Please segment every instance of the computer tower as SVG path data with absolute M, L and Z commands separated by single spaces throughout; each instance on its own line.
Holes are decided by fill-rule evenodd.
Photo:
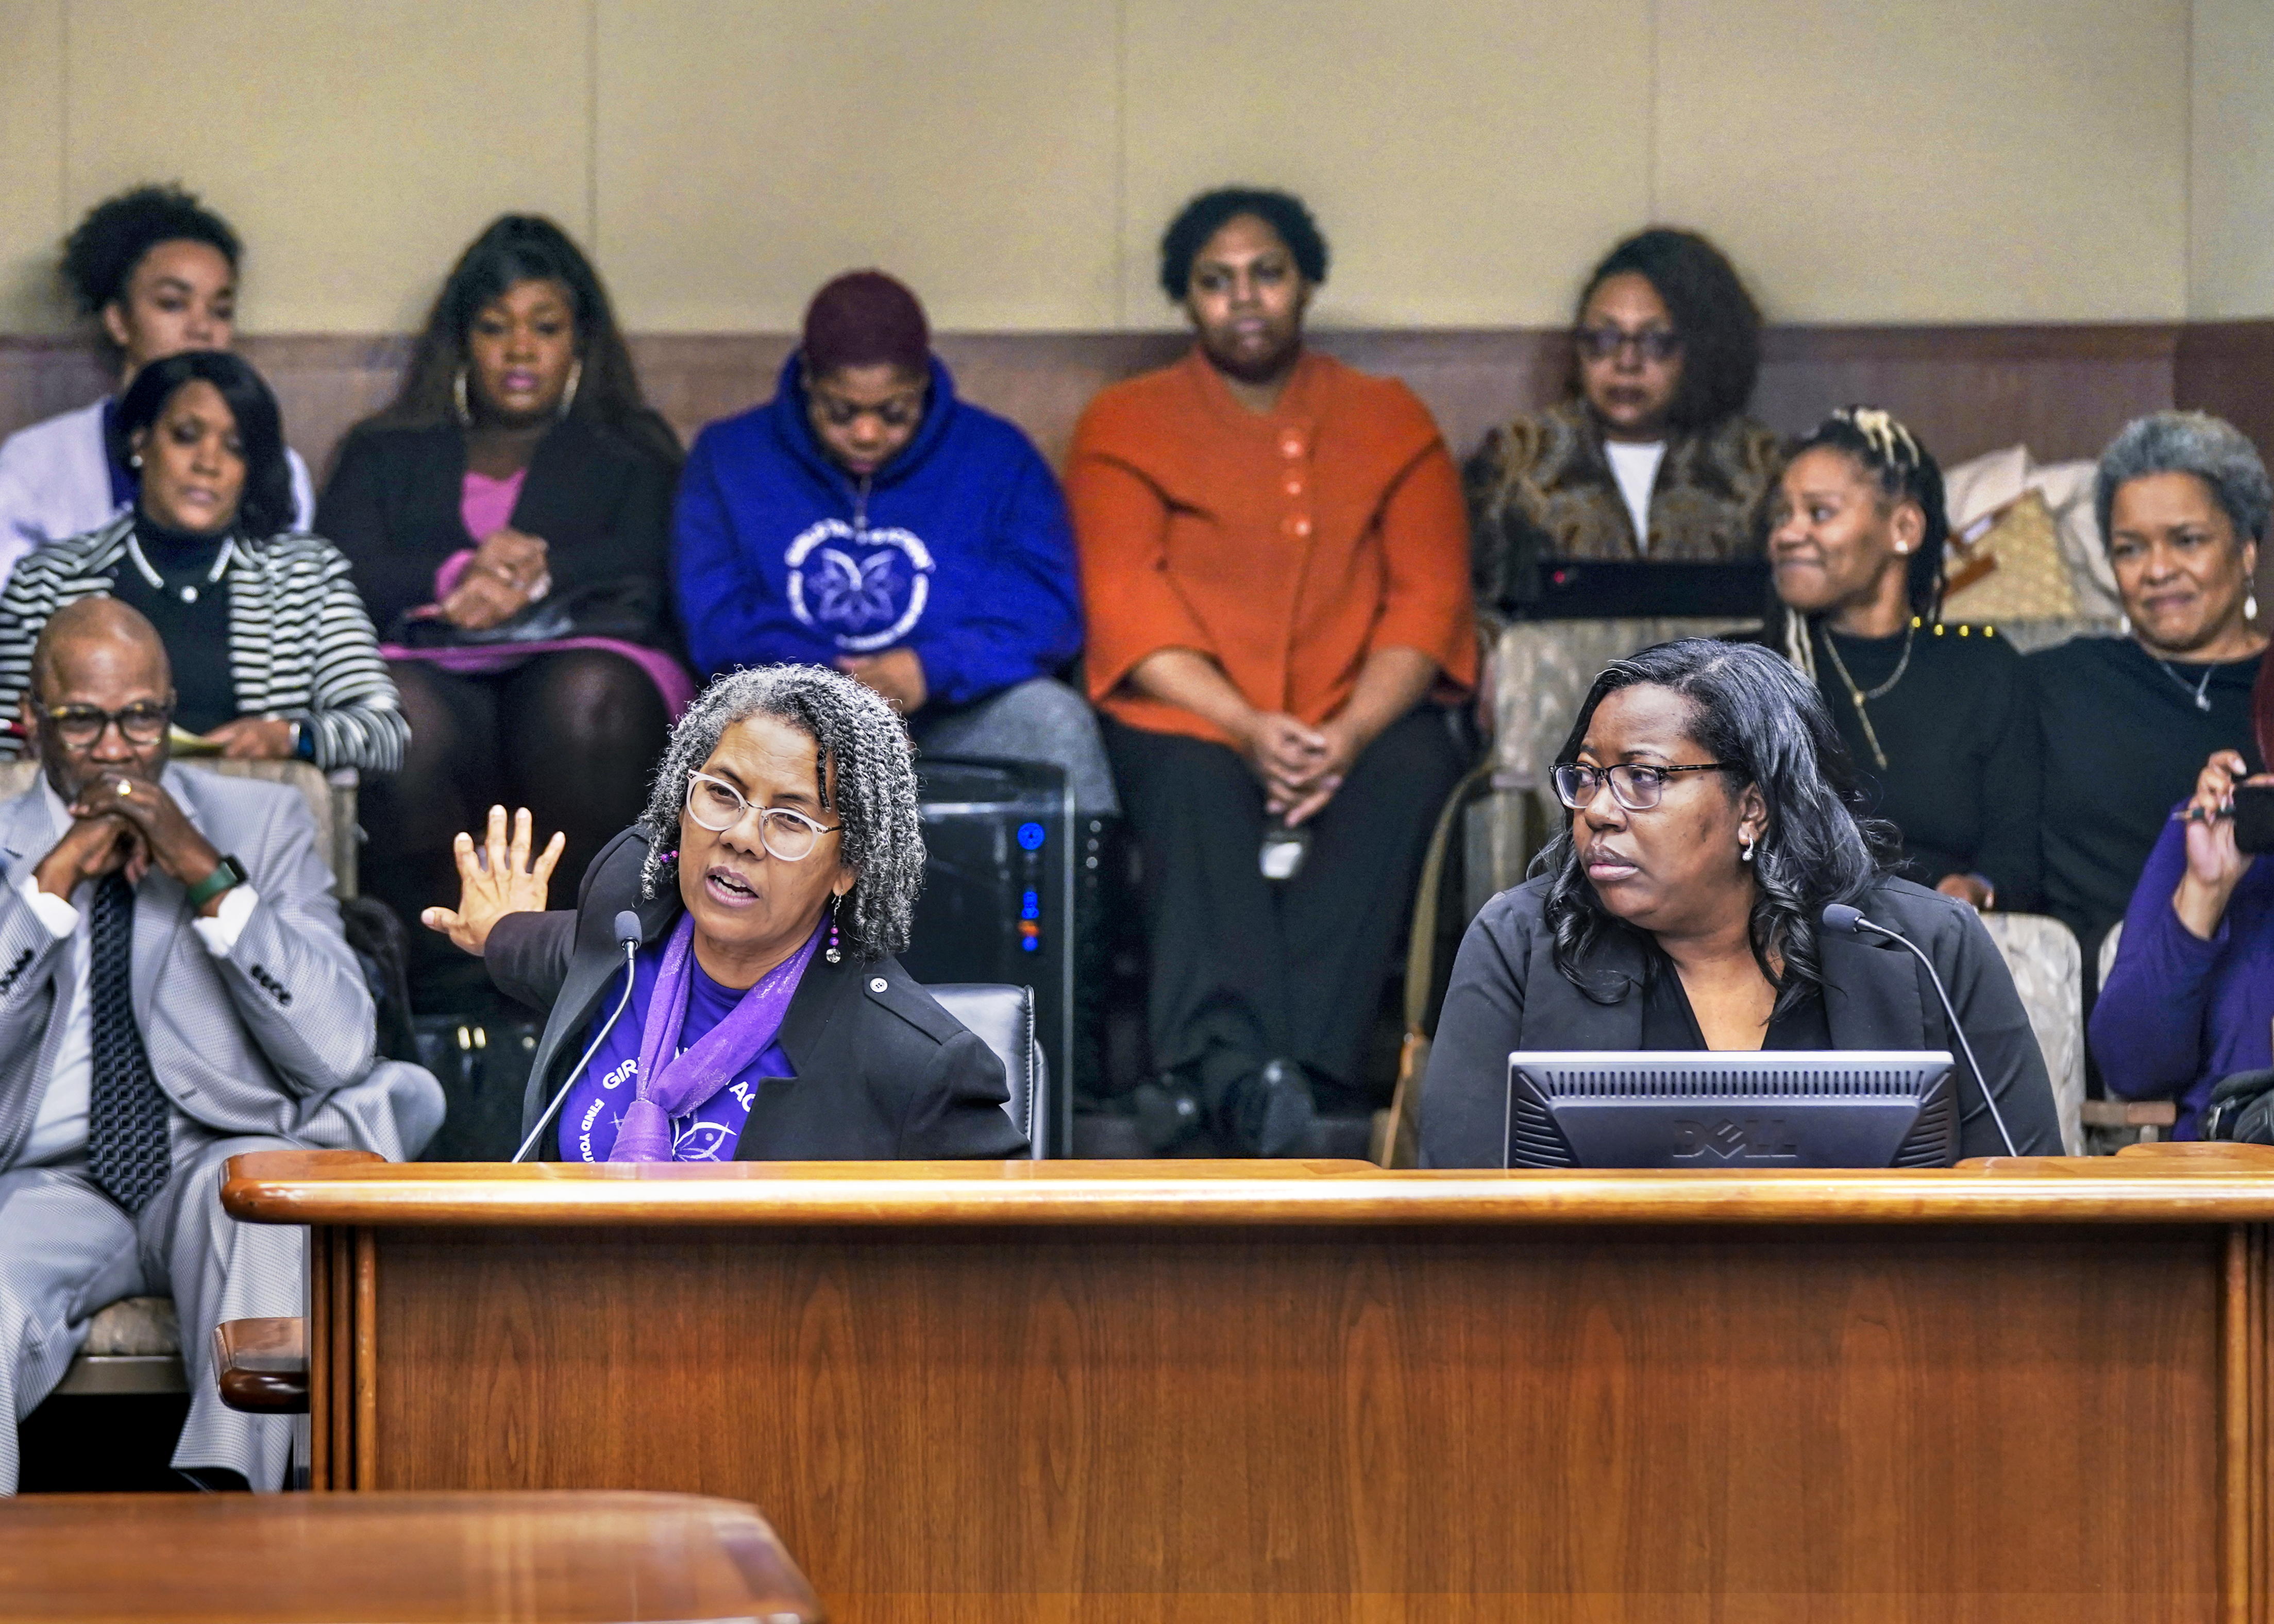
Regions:
M 1045 1154 L 1057 1159 L 1070 1154 L 1074 963 L 1073 901 L 1077 828 L 1070 786 L 1062 769 L 1036 763 L 924 756 L 917 762 L 919 808 L 928 860 L 910 946 L 901 960 L 921 982 L 989 982 L 1029 986 L 1035 991 L 1037 1035 L 1050 1072 Z

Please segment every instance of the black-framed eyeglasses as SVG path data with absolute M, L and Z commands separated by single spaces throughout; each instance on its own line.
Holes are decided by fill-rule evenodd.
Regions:
M 1630 813 L 1650 810 L 1660 803 L 1667 780 L 1675 773 L 1736 770 L 1730 763 L 1710 763 L 1680 765 L 1622 763 L 1605 770 L 1577 763 L 1562 763 L 1555 768 L 1552 779 L 1559 800 L 1568 809 L 1579 810 L 1592 803 L 1603 782 L 1608 781 L 1615 801 Z
M 89 705 L 66 705 L 52 709 L 35 701 L 33 708 L 44 725 L 52 729 L 65 744 L 80 749 L 94 745 L 114 722 L 128 742 L 139 745 L 154 744 L 165 736 L 173 715 L 173 706 L 143 702 L 113 711 Z
M 690 770 L 686 810 L 698 825 L 715 833 L 731 830 L 753 808 L 759 812 L 761 841 L 766 851 L 779 861 L 795 862 L 810 854 L 823 833 L 841 831 L 842 824 L 825 824 L 790 808 L 758 808 L 730 783 L 697 770 Z
M 1683 349 L 1683 339 L 1680 332 L 1668 328 L 1653 328 L 1630 332 L 1612 325 L 1577 328 L 1573 337 L 1582 357 L 1597 362 L 1611 360 L 1630 345 L 1641 359 L 1662 365 L 1677 357 Z

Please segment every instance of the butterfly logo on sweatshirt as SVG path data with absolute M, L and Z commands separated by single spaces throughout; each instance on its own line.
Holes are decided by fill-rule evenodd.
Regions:
M 817 552 L 820 577 L 815 584 L 815 613 L 823 621 L 854 625 L 895 619 L 892 582 L 895 555 L 886 551 L 860 560 L 837 547 L 823 547 Z
M 854 653 L 874 651 L 900 643 L 921 619 L 927 605 L 935 561 L 926 545 L 912 532 L 898 527 L 859 530 L 841 519 L 818 520 L 794 538 L 785 553 L 787 605 L 799 623 L 829 635 L 838 648 Z

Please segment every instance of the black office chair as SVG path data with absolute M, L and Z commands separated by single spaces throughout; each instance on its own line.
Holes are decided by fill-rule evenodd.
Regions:
M 1048 1066 L 1035 1034 L 1034 992 L 1029 987 L 1003 984 L 950 983 L 931 985 L 925 989 L 949 1013 L 987 1044 L 1003 1063 L 1009 1090 L 1005 1109 L 1016 1127 L 1029 1139 L 1031 1159 L 1044 1159 L 1048 1116 Z

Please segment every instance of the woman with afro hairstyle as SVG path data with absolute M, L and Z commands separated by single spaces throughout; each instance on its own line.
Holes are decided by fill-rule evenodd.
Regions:
M 525 804 L 564 834 L 576 872 L 637 811 L 672 718 L 691 696 L 669 602 L 669 528 L 681 450 L 669 427 L 646 406 L 604 286 L 587 257 L 556 224 L 537 216 L 503 215 L 466 249 L 436 297 L 396 402 L 349 434 L 322 496 L 319 523 L 350 560 L 410 720 L 411 741 L 402 771 L 371 795 L 364 883 L 406 920 L 448 894 L 449 838 L 497 804 Z M 425 1009 L 463 1009 L 486 989 L 422 937 L 412 953 L 413 1003 Z
M 913 980 L 893 955 L 907 945 L 925 861 L 909 739 L 889 703 L 851 676 L 809 665 L 745 668 L 717 679 L 679 719 L 645 810 L 584 872 L 573 910 L 545 911 L 563 843 L 558 833 L 533 859 L 531 815 L 491 811 L 482 860 L 467 833 L 456 837 L 459 905 L 427 910 L 424 923 L 483 960 L 499 989 L 549 1014 L 529 1075 L 522 1132 L 536 1138 L 556 1094 L 569 1089 L 542 1155 L 580 1162 L 1005 1159 L 1024 1154 L 1027 1141 L 1011 1120 L 1001 1061 Z M 629 912 L 639 924 L 627 1005 L 625 953 L 614 922 Z
M 1198 340 L 1185 360 L 1101 393 L 1078 425 L 1067 475 L 1089 634 L 1086 673 L 1143 862 L 1155 1079 L 1135 1092 L 1143 1132 L 1159 1149 L 1206 1123 L 1235 1154 L 1300 1155 L 1315 1149 L 1314 1111 L 1321 1098 L 1347 1108 L 1374 1104 L 1361 1068 L 1367 1035 L 1434 816 L 1462 771 L 1464 754 L 1445 707 L 1473 682 L 1476 653 L 1458 478 L 1431 414 L 1403 383 L 1359 372 L 1303 344 L 1303 316 L 1327 269 L 1327 246 L 1305 205 L 1284 192 L 1239 188 L 1195 197 L 1170 224 L 1161 244 L 1162 289 L 1181 307 Z
M 1944 624 L 1939 614 L 1947 525 L 1939 465 L 1906 426 L 1883 410 L 1853 406 L 1832 414 L 1796 447 L 1770 499 L 1768 543 L 1776 600 L 1766 639 L 1814 683 L 1861 774 L 1869 814 L 1892 822 L 1902 838 L 1901 875 L 1984 909 L 2033 910 L 2039 903 L 2039 747 L 2034 687 L 2019 652 L 1992 628 Z
M 1706 237 L 1686 231 L 1653 228 L 1621 242 L 1591 273 L 1578 303 L 1574 331 L 1575 368 L 1570 398 L 1493 430 L 1464 470 L 1472 526 L 1475 580 L 1480 607 L 1489 620 L 1518 618 L 1538 596 L 1540 561 L 1552 559 L 1721 560 L 1758 553 L 1758 515 L 1779 466 L 1777 435 L 1743 415 L 1758 374 L 1760 315 L 1731 265 Z
M 31 547 L 94 531 L 132 506 L 138 480 L 117 418 L 118 402 L 143 366 L 181 352 L 231 349 L 242 244 L 229 223 L 177 185 L 142 185 L 108 199 L 91 209 L 66 240 L 59 270 L 82 316 L 94 320 L 118 378 L 117 391 L 97 402 L 26 427 L 0 444 L 0 575 Z M 285 533 L 308 530 L 313 507 L 310 475 L 298 455 L 286 449 L 294 505 Z

